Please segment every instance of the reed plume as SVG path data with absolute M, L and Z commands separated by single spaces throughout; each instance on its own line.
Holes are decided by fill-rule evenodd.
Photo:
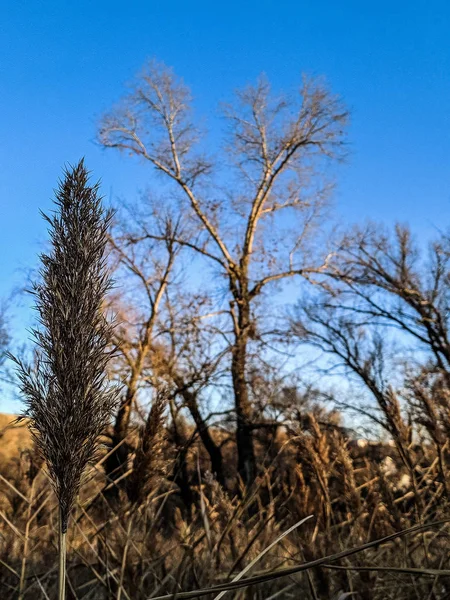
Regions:
M 106 262 L 107 231 L 113 214 L 104 210 L 98 184 L 89 186 L 89 175 L 82 160 L 76 167 L 66 170 L 55 194 L 56 209 L 51 216 L 43 215 L 49 225 L 51 252 L 41 255 L 40 282 L 34 284 L 32 290 L 38 315 L 39 326 L 32 331 L 37 348 L 37 362 L 34 370 L 15 359 L 22 393 L 26 404 L 26 411 L 20 418 L 29 418 L 29 426 L 37 447 L 45 461 L 58 499 L 60 515 L 60 560 L 65 560 L 65 537 L 70 513 L 86 466 L 95 456 L 100 436 L 107 425 L 117 401 L 117 391 L 109 386 L 105 370 L 110 357 L 109 344 L 112 326 L 106 319 L 102 311 L 103 300 L 111 284 Z M 60 598 L 64 596 L 64 564 L 60 563 Z
M 163 390 L 157 392 L 145 424 L 141 429 L 139 436 L 139 440 L 133 464 L 133 470 L 127 482 L 127 494 L 130 501 L 135 505 L 139 505 L 143 502 L 150 491 L 152 482 L 156 475 L 161 474 L 164 462 L 163 455 L 164 433 L 164 412 L 167 402 L 167 393 Z

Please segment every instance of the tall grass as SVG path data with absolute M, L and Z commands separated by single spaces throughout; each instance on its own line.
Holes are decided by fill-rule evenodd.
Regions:
M 99 439 L 108 424 L 117 400 L 117 391 L 108 386 L 106 367 L 109 357 L 108 345 L 110 341 L 111 327 L 102 313 L 102 304 L 110 285 L 110 279 L 106 266 L 107 231 L 112 215 L 104 212 L 98 192 L 98 185 L 89 186 L 88 173 L 82 160 L 76 167 L 66 171 L 55 195 L 55 213 L 51 216 L 44 215 L 50 230 L 51 252 L 41 256 L 41 280 L 34 285 L 33 292 L 40 325 L 32 332 L 38 350 L 35 370 L 16 360 L 21 392 L 27 407 L 22 419 L 26 417 L 38 451 L 44 460 L 58 500 L 59 510 L 59 576 L 58 598 L 65 599 L 66 539 L 69 517 L 87 464 L 94 459 Z
M 360 448 L 341 435 L 315 424 L 313 429 L 281 443 L 248 496 L 226 492 L 207 472 L 207 455 L 199 442 L 194 445 L 187 458 L 193 502 L 189 509 L 183 503 L 178 486 L 166 474 L 151 467 L 151 482 L 138 501 L 121 489 L 121 505 L 109 506 L 102 491 L 107 483 L 102 466 L 105 456 L 89 469 L 86 482 L 74 503 L 72 533 L 68 536 L 67 581 L 69 598 L 139 600 L 187 592 L 216 586 L 210 598 L 229 588 L 229 582 L 255 561 L 243 580 L 232 585 L 228 598 L 298 598 L 335 600 L 346 597 L 371 600 L 429 598 L 442 600 L 450 595 L 450 559 L 447 551 L 450 528 L 445 521 L 449 514 L 442 483 L 438 481 L 439 467 L 432 446 L 410 453 L 423 477 L 415 491 L 396 448 L 387 444 Z M 0 553 L 2 598 L 17 598 L 21 579 L 23 598 L 56 598 L 57 580 L 54 560 L 57 543 L 56 519 L 58 511 L 45 470 L 40 467 L 36 475 L 28 476 L 16 456 L 14 469 L 3 470 L 0 484 L 4 497 L 0 514 L 2 543 Z M 176 450 L 158 428 L 156 443 L 162 445 L 160 452 L 167 465 L 176 460 Z M 135 450 L 134 460 L 142 453 L 142 434 L 137 433 L 128 441 Z M 308 517 L 306 521 L 271 547 L 289 528 Z M 423 507 L 419 522 L 417 515 L 417 493 Z M 397 534 L 416 525 L 407 535 Z M 133 468 L 127 477 L 132 482 Z M 22 567 L 26 547 L 26 565 Z

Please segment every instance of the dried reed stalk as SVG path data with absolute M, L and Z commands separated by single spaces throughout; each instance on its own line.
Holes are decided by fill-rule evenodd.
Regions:
M 139 435 L 139 441 L 133 464 L 133 470 L 127 482 L 127 494 L 131 503 L 138 506 L 143 503 L 151 489 L 151 485 L 156 475 L 160 475 L 163 468 L 164 422 L 164 413 L 167 403 L 167 392 L 163 390 L 158 391 L 154 400 L 146 422 Z
M 109 344 L 112 326 L 102 313 L 102 305 L 111 282 L 106 266 L 107 231 L 113 214 L 104 210 L 98 192 L 98 184 L 89 187 L 89 175 L 82 160 L 78 165 L 64 173 L 64 177 L 55 193 L 56 210 L 52 216 L 43 215 L 50 226 L 51 252 L 41 256 L 41 282 L 34 284 L 32 289 L 39 318 L 39 327 L 32 331 L 37 348 L 37 362 L 34 370 L 15 359 L 21 390 L 26 403 L 26 411 L 20 418 L 29 418 L 29 426 L 39 452 L 45 460 L 59 502 L 59 574 L 59 599 L 65 598 L 66 535 L 69 517 L 86 466 L 95 456 L 100 436 L 108 423 L 118 398 L 117 391 L 109 386 L 105 368 L 110 357 Z

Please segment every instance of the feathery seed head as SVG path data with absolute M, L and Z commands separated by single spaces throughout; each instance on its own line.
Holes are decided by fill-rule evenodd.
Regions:
M 105 370 L 110 354 L 108 347 L 112 326 L 102 312 L 102 303 L 112 281 L 106 267 L 107 230 L 113 214 L 103 209 L 97 184 L 89 187 L 89 175 L 82 160 L 78 165 L 64 173 L 64 177 L 55 193 L 56 212 L 51 216 L 44 216 L 50 226 L 51 252 L 41 256 L 41 282 L 33 286 L 40 326 L 33 334 L 38 347 L 38 363 L 33 371 L 16 359 L 21 390 L 27 406 L 24 416 L 30 419 L 30 428 L 39 450 L 46 462 L 60 505 L 63 532 L 67 529 L 68 518 L 86 466 L 94 457 L 99 438 L 109 421 L 118 398 L 117 391 L 109 386 Z

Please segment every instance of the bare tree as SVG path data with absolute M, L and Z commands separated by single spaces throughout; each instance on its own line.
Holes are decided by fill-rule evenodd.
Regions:
M 247 485 L 255 479 L 256 467 L 252 436 L 252 410 L 246 378 L 248 346 L 255 334 L 257 301 L 269 285 L 297 276 L 307 278 L 325 267 L 329 259 L 324 251 L 318 258 L 312 251 L 311 237 L 321 217 L 330 186 L 322 181 L 323 162 L 341 155 L 347 114 L 337 98 L 333 97 L 320 82 L 306 80 L 295 98 L 273 98 L 268 84 L 264 79 L 238 93 L 235 105 L 224 110 L 230 127 L 227 144 L 215 165 L 202 149 L 199 128 L 195 126 L 192 117 L 190 91 L 165 67 L 151 62 L 144 70 L 134 87 L 119 106 L 102 119 L 98 137 L 102 146 L 122 150 L 144 159 L 173 182 L 181 194 L 187 214 L 200 226 L 197 238 L 180 241 L 212 262 L 226 279 L 233 339 L 231 345 L 231 372 L 237 423 L 238 471 Z
M 142 241 L 142 222 L 139 217 L 130 222 L 130 215 L 117 222 L 109 240 L 114 264 L 118 290 L 115 295 L 111 295 L 110 300 L 121 322 L 114 332 L 113 342 L 117 349 L 115 368 L 124 385 L 122 397 L 113 428 L 112 445 L 113 450 L 105 463 L 106 473 L 109 479 L 114 481 L 122 478 L 126 470 L 129 451 L 128 437 L 132 411 L 140 389 L 154 385 L 152 365 L 152 354 L 164 294 L 174 275 L 175 262 L 181 246 L 175 242 L 181 224 L 168 213 L 162 214 L 152 210 L 152 222 L 162 242 L 156 242 L 146 237 Z M 114 485 L 109 492 L 110 497 L 117 496 L 118 488 Z
M 133 407 L 137 406 L 140 397 L 146 403 L 162 385 L 169 388 L 171 394 L 180 397 L 195 423 L 199 435 L 211 459 L 211 469 L 221 484 L 225 485 L 221 452 L 211 435 L 209 425 L 202 416 L 199 404 L 201 389 L 212 384 L 212 377 L 224 353 L 215 356 L 210 350 L 214 343 L 203 339 L 198 314 L 208 306 L 208 299 L 199 294 L 182 294 L 179 289 L 180 269 L 179 252 L 182 246 L 174 239 L 185 230 L 180 219 L 172 216 L 168 210 L 162 211 L 154 202 L 146 202 L 146 213 L 123 214 L 115 228 L 110 240 L 119 285 L 117 293 L 110 299 L 122 322 L 117 328 L 114 341 L 119 355 L 115 363 L 116 374 L 125 384 L 122 400 L 116 419 L 112 439 L 113 450 L 105 464 L 108 479 L 115 481 L 121 480 L 128 468 L 130 421 Z M 119 488 L 107 486 L 109 496 L 116 497 Z
M 419 343 L 423 349 L 431 353 L 437 366 L 447 372 L 450 366 L 449 312 L 450 306 L 450 245 L 448 237 L 443 235 L 430 247 L 428 259 L 424 260 L 407 227 L 397 226 L 393 236 L 373 224 L 364 229 L 357 229 L 343 240 L 341 251 L 330 264 L 327 274 L 337 283 L 341 299 L 347 297 L 356 301 L 347 305 L 347 312 L 357 313 L 368 321 L 397 328 Z
M 356 229 L 344 238 L 340 250 L 329 263 L 325 277 L 322 282 L 325 292 L 310 305 L 301 307 L 293 324 L 293 332 L 302 340 L 315 345 L 339 358 L 343 365 L 360 379 L 375 398 L 383 416 L 378 423 L 387 429 L 392 436 L 414 482 L 416 474 L 416 466 L 410 450 L 411 438 L 411 423 L 407 423 L 402 415 L 401 406 L 405 407 L 416 425 L 425 429 L 436 448 L 443 490 L 448 496 L 447 469 L 447 446 L 450 418 L 450 354 L 449 335 L 450 249 L 448 237 L 443 235 L 431 245 L 426 259 L 414 240 L 408 228 L 397 226 L 393 236 L 375 224 L 362 229 Z M 395 357 L 386 352 L 388 332 L 396 333 L 397 349 Z M 391 383 L 384 369 L 389 364 L 396 367 L 396 381 Z M 373 413 L 360 407 L 370 418 L 377 418 Z
M 166 337 L 155 346 L 155 367 L 157 374 L 165 380 L 173 391 L 173 399 L 180 398 L 195 424 L 197 432 L 209 456 L 211 464 L 211 471 L 221 485 L 225 487 L 225 479 L 221 449 L 211 431 L 213 425 L 218 425 L 203 416 L 201 408 L 202 391 L 215 387 L 223 375 L 220 367 L 223 358 L 228 349 L 227 345 L 224 351 L 217 348 L 216 338 L 218 334 L 215 324 L 208 324 L 209 314 L 206 309 L 210 304 L 210 300 L 202 295 L 174 293 L 174 288 L 166 293 L 166 306 L 168 328 Z
M 329 274 L 334 282 L 334 299 L 331 304 L 342 312 L 350 319 L 363 321 L 370 327 L 383 327 L 401 332 L 400 338 L 415 350 L 415 363 L 409 371 L 407 385 L 413 391 L 425 414 L 431 415 L 427 397 L 431 390 L 436 410 L 433 419 L 438 416 L 444 431 L 448 430 L 450 407 L 445 389 L 450 386 L 450 339 L 449 335 L 450 293 L 450 246 L 448 236 L 442 235 L 431 245 L 426 257 L 414 241 L 408 228 L 397 226 L 393 235 L 373 225 L 363 229 L 357 229 L 343 241 L 341 253 L 330 264 Z

